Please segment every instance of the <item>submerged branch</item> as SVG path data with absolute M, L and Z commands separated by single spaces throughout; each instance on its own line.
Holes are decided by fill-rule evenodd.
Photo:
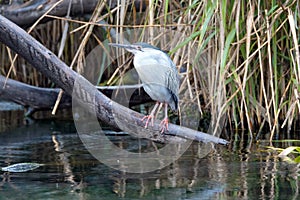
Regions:
M 96 112 L 96 116 L 101 120 L 112 126 L 128 131 L 139 137 L 148 138 L 154 141 L 163 142 L 169 142 L 173 140 L 175 136 L 206 142 L 210 142 L 222 144 L 228 144 L 226 140 L 201 132 L 200 132 L 176 125 L 170 124 L 169 131 L 164 134 L 160 134 L 159 129 L 159 122 L 155 120 L 153 128 L 152 125 L 146 129 L 144 128 L 145 124 L 140 119 L 145 116 L 136 112 L 113 101 L 100 92 L 90 83 L 83 77 L 71 69 L 54 54 L 38 42 L 22 29 L 2 16 L 0 16 L 0 41 L 20 55 L 34 67 L 46 76 L 65 91 L 68 95 L 73 96 L 73 101 L 77 100 L 84 103 L 88 112 Z

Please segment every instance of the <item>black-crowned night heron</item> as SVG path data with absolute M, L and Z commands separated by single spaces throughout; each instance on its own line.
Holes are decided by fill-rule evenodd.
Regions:
M 168 104 L 172 110 L 176 111 L 178 107 L 179 76 L 175 65 L 168 55 L 162 51 L 158 48 L 153 46 L 146 43 L 124 44 L 114 44 L 110 43 L 109 45 L 116 47 L 123 48 L 135 55 L 133 63 L 136 70 L 142 83 L 143 83 L 143 87 L 146 92 L 156 103 L 150 114 L 144 117 L 142 121 L 146 120 L 145 127 L 146 129 L 150 120 L 153 127 L 153 121 L 157 109 L 160 104 L 164 104 L 164 108 L 165 116 L 161 123 L 161 132 L 168 130 Z

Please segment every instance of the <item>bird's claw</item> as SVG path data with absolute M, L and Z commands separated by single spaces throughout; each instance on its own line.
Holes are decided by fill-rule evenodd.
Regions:
M 153 125 L 153 120 L 154 116 L 152 115 L 146 115 L 148 116 L 144 116 L 141 120 L 142 121 L 146 120 L 145 127 L 146 128 L 147 128 L 150 120 L 151 120 L 151 124 L 153 127 L 154 123 Z
M 169 130 L 168 125 L 169 122 L 168 118 L 166 118 L 162 120 L 160 124 L 160 133 L 163 133 Z M 152 127 L 154 125 L 153 122 L 154 116 L 152 115 L 146 115 L 148 116 L 144 116 L 141 120 L 141 121 L 145 121 L 146 120 L 145 124 L 145 128 L 147 128 L 150 120 L 151 122 Z
M 168 118 L 166 118 L 162 120 L 160 124 L 161 128 L 161 130 L 160 128 L 161 133 L 165 133 L 163 132 L 170 130 L 168 129 L 168 125 L 169 121 L 168 123 Z

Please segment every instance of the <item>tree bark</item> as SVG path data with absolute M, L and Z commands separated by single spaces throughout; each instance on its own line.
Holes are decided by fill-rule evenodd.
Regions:
M 0 11 L 2 15 L 13 22 L 22 27 L 28 27 L 34 23 L 39 18 L 48 11 L 48 9 L 60 0 L 32 0 L 22 4 L 18 3 L 14 3 L 9 5 L 4 5 L 0 6 Z M 50 15 L 62 17 L 66 16 L 67 14 L 70 1 L 72 1 L 71 12 L 70 11 L 71 16 L 78 16 L 91 13 L 94 11 L 99 0 L 64 0 L 52 10 L 49 14 Z M 132 2 L 138 10 L 144 10 L 148 2 L 144 0 L 136 0 Z M 111 0 L 107 2 L 110 9 L 111 9 L 117 6 L 117 0 Z M 50 20 L 50 18 L 45 18 L 44 21 Z
M 29 110 L 25 115 L 30 117 L 34 112 L 42 110 L 52 110 L 55 103 L 60 90 L 59 88 L 44 88 L 33 86 L 10 79 L 0 75 L 0 99 L 3 100 L 11 101 L 23 106 Z M 131 106 L 140 104 L 152 101 L 148 95 L 141 89 L 140 91 L 133 94 L 130 103 Z M 72 104 L 72 100 L 70 96 L 65 93 L 64 92 L 59 105 L 59 109 L 70 108 Z M 117 93 L 114 91 L 120 88 L 110 88 L 108 87 L 104 89 L 100 88 L 101 92 L 105 94 L 105 96 L 110 97 L 113 93 Z
M 52 109 L 55 103 L 59 90 L 58 88 L 42 88 L 33 86 L 26 84 L 10 79 L 6 79 L 4 76 L 0 75 L 0 99 L 5 100 L 12 101 L 23 106 L 28 109 L 28 112 L 24 115 L 28 116 L 32 114 L 36 111 L 43 110 L 48 110 Z M 72 103 L 71 99 L 69 95 L 63 94 L 60 104 L 59 103 L 59 108 L 70 108 Z
M 54 54 L 29 35 L 29 34 L 19 27 L 2 16 L 0 16 L 0 41 L 9 47 L 14 51 L 20 55 L 35 68 L 46 76 L 65 91 L 68 95 L 73 96 L 73 100 L 77 99 L 82 102 L 83 102 L 89 112 L 96 112 L 96 116 L 107 124 L 124 130 L 129 131 L 139 137 L 148 138 L 152 140 L 165 143 L 173 140 L 174 136 L 206 142 L 225 144 L 229 143 L 226 140 L 204 133 L 172 124 L 169 124 L 169 130 L 163 134 L 160 133 L 159 121 L 155 120 L 154 127 L 150 126 L 146 129 L 144 128 L 145 124 L 139 119 L 142 119 L 143 115 L 127 108 L 114 102 L 99 91 L 83 77 L 72 70 Z M 122 124 L 126 124 L 128 126 L 121 127 L 117 120 L 122 120 Z

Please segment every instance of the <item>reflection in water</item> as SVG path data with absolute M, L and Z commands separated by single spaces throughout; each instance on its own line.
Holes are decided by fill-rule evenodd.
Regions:
M 17 110 L 15 111 L 0 111 L 0 133 L 5 131 L 9 130 L 10 127 L 15 127 L 21 125 L 23 125 L 25 123 L 24 120 L 24 111 L 22 110 Z
M 41 163 L 45 165 L 35 170 L 24 173 L 7 173 L 1 172 L 0 196 L 6 198 L 14 197 L 18 199 L 98 199 L 117 199 L 121 197 L 125 199 L 256 199 L 298 199 L 299 175 L 299 166 L 280 162 L 269 152 L 258 151 L 259 146 L 247 147 L 247 151 L 241 151 L 233 152 L 225 146 L 215 146 L 210 154 L 203 158 L 203 144 L 194 143 L 181 158 L 163 169 L 143 174 L 121 172 L 108 167 L 97 160 L 86 150 L 78 136 L 72 122 L 43 120 L 5 132 L 0 133 L 0 166 L 4 167 L 14 163 L 27 162 Z M 109 137 L 116 145 L 138 151 L 153 147 L 152 142 L 135 140 L 128 135 L 117 135 Z M 256 149 L 253 153 L 250 149 Z

